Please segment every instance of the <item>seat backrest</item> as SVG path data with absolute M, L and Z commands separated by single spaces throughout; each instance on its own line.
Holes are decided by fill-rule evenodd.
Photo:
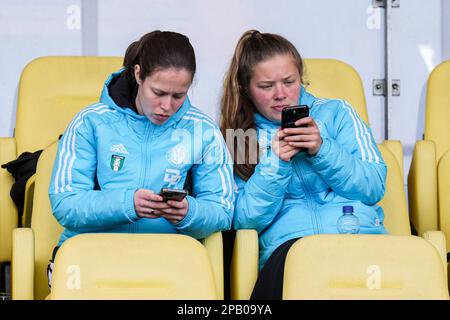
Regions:
M 436 159 L 438 162 L 444 152 L 450 149 L 450 127 L 448 123 L 450 119 L 450 59 L 438 65 L 431 73 L 428 80 L 426 97 L 425 120 L 425 124 L 424 139 L 434 141 L 436 145 Z
M 58 139 L 77 112 L 88 105 L 98 101 L 103 85 L 109 74 L 120 69 L 123 61 L 122 57 L 105 57 L 93 56 L 89 57 L 75 56 L 52 56 L 38 58 L 32 61 L 24 68 L 19 83 L 15 133 L 17 145 L 17 156 L 26 151 L 32 152 L 44 148 L 52 142 Z
M 427 240 L 413 236 L 363 235 L 320 235 L 302 238 L 291 247 L 286 259 L 283 294 L 283 299 L 449 299 L 449 295 L 445 273 L 441 259 L 436 249 Z
M 191 237 L 177 234 L 82 234 L 66 240 L 61 247 L 56 258 L 52 280 L 52 290 L 51 299 L 205 299 L 217 299 L 213 272 L 206 248 L 198 241 Z
M 338 99 L 343 99 L 350 103 L 365 123 L 369 124 L 365 97 L 363 84 L 357 71 L 351 66 L 341 61 L 333 59 L 304 59 L 305 67 L 305 77 L 309 84 L 307 88 L 308 91 L 319 98 Z
M 361 79 L 357 71 L 351 66 L 341 61 L 332 59 L 305 59 L 306 80 L 310 83 L 307 90 L 318 97 L 341 99 L 348 101 L 358 113 L 363 121 L 369 124 L 364 91 Z M 402 172 L 394 155 L 385 146 L 380 144 L 378 146 L 385 162 L 388 168 L 386 186 L 386 192 L 384 197 L 379 204 L 384 209 L 385 215 L 385 225 L 390 234 L 403 235 L 410 235 L 411 233 L 405 195 L 403 185 Z
M 33 201 L 33 213 L 31 219 L 31 228 L 33 229 L 35 240 L 35 277 L 34 286 L 35 290 L 34 295 L 35 299 L 44 299 L 49 293 L 47 274 L 47 267 L 53 251 L 53 248 L 58 244 L 59 238 L 63 230 L 62 226 L 58 222 L 53 215 L 49 198 L 48 193 L 54 162 L 58 146 L 58 142 L 54 142 L 43 151 L 40 157 L 37 165 L 35 187 Z
M 387 174 L 385 188 L 385 194 L 382 200 L 378 203 L 383 209 L 385 217 L 384 224 L 389 234 L 396 235 L 411 235 L 410 225 L 405 193 L 404 191 L 403 178 L 398 162 L 394 155 L 386 146 L 379 144 L 378 147 L 385 163 L 387 167 Z

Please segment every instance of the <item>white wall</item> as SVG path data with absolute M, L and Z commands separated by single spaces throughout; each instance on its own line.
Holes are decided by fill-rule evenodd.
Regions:
M 72 12 L 73 8 L 80 7 L 80 1 L 72 0 L 40 0 L 36 1 L 26 0 L 0 0 L 0 112 L 0 137 L 8 137 L 13 135 L 15 119 L 17 88 L 21 71 L 28 62 L 37 57 L 45 55 L 81 55 L 81 34 L 80 29 L 75 29 L 67 11 Z
M 446 0 L 442 0 L 441 18 L 442 28 L 441 36 L 442 46 L 442 59 L 445 60 L 450 60 L 450 1 Z
M 339 2 L 333 0 L 309 1 L 282 1 L 285 5 L 275 5 L 272 0 L 244 1 L 240 0 L 214 1 L 197 0 L 183 1 L 172 0 L 166 1 L 132 1 L 130 6 L 123 6 L 123 1 L 99 1 L 99 55 L 123 54 L 129 42 L 148 30 L 159 29 L 177 30 L 190 36 L 197 53 L 198 63 L 197 82 L 191 95 L 193 103 L 217 119 L 218 104 L 223 76 L 228 64 L 236 42 L 244 31 L 252 28 L 284 35 L 294 43 L 304 57 L 327 58 L 334 58 L 346 61 L 359 70 L 369 91 L 373 77 L 380 77 L 383 71 L 382 36 L 382 29 L 369 29 L 366 22 L 372 17 L 366 11 L 371 2 L 358 0 Z M 379 122 L 382 118 L 379 113 L 382 108 L 383 98 L 368 95 L 369 111 L 377 141 L 382 139 Z M 133 23 L 118 23 L 118 21 L 133 21 Z
M 18 80 L 22 69 L 31 59 L 45 55 L 122 55 L 130 42 L 139 38 L 143 34 L 154 29 L 173 30 L 189 35 L 196 51 L 198 66 L 196 81 L 191 93 L 191 98 L 194 104 L 217 119 L 222 79 L 237 40 L 246 29 L 256 28 L 263 32 L 271 32 L 283 34 L 294 43 L 305 58 L 334 58 L 342 60 L 354 66 L 360 74 L 364 84 L 372 129 L 377 142 L 384 139 L 384 97 L 372 96 L 372 80 L 384 77 L 383 9 L 372 9 L 372 0 L 347 0 L 343 1 L 327 0 L 229 0 L 225 1 L 191 0 L 0 0 L 0 107 L 0 136 L 12 136 L 15 120 L 15 108 Z M 443 56 L 450 57 L 450 41 L 444 39 L 450 35 L 448 19 L 449 0 L 406 0 L 400 2 L 400 8 L 392 8 L 392 77 L 401 79 L 401 97 L 392 97 L 390 139 L 401 139 L 405 147 L 405 171 L 407 171 L 414 141 L 421 138 L 424 123 L 423 114 L 424 88 L 430 69 L 442 61 Z
M 442 61 L 441 1 L 410 1 L 401 1 L 399 9 L 392 9 L 391 66 L 392 71 L 391 78 L 401 80 L 401 95 L 397 97 L 392 97 L 390 111 L 390 139 L 396 139 L 401 140 L 404 148 L 404 156 L 405 173 L 408 174 L 413 149 L 416 140 L 421 140 L 424 131 L 426 82 L 429 74 L 435 66 Z

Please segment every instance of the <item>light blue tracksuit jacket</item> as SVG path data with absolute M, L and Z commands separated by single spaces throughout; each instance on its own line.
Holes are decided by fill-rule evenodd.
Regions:
M 342 206 L 352 205 L 361 225 L 360 233 L 382 234 L 386 233 L 383 223 L 384 215 L 381 207 L 375 205 L 384 195 L 387 168 L 372 136 L 371 131 L 348 103 L 342 100 L 317 99 L 302 88 L 299 104 L 310 106 L 310 115 L 318 125 L 323 142 L 319 151 L 315 156 L 310 157 L 305 153 L 299 153 L 289 162 L 281 161 L 270 149 L 270 142 L 280 123 L 273 122 L 258 114 L 254 115 L 260 147 L 260 161 L 257 165 L 254 173 L 247 182 L 235 175 L 238 191 L 235 208 L 234 225 L 235 229 L 256 229 L 259 235 L 260 255 L 260 269 L 275 249 L 287 240 L 314 234 L 337 233 L 337 220 L 342 214 Z
M 223 138 L 216 124 L 200 110 L 191 106 L 188 97 L 179 110 L 162 125 L 155 125 L 144 116 L 139 115 L 130 109 L 117 106 L 110 96 L 107 87 L 113 77 L 118 76 L 121 71 L 111 75 L 106 82 L 99 102 L 90 106 L 79 112 L 69 125 L 60 140 L 49 191 L 52 209 L 55 217 L 65 229 L 60 239 L 59 246 L 68 238 L 81 233 L 96 232 L 121 233 L 181 233 L 197 238 L 203 238 L 214 232 L 230 229 L 234 207 L 235 188 L 232 171 L 232 162 Z M 178 224 L 173 224 L 163 218 L 150 219 L 137 217 L 134 207 L 134 192 L 140 188 L 146 188 L 158 193 L 163 186 L 182 190 L 189 169 L 191 169 L 193 188 L 193 196 L 186 196 L 190 206 L 187 214 Z M 96 177 L 101 190 L 94 190 Z

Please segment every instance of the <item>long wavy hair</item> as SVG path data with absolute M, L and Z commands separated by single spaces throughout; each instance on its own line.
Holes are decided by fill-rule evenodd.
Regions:
M 239 40 L 236 47 L 229 67 L 224 79 L 223 88 L 223 94 L 221 100 L 221 105 L 220 128 L 223 136 L 226 138 L 226 130 L 237 130 L 241 129 L 245 132 L 250 129 L 256 130 L 256 126 L 254 120 L 254 115 L 257 111 L 249 94 L 249 84 L 253 73 L 253 69 L 255 65 L 276 55 L 290 55 L 293 57 L 299 72 L 302 84 L 306 84 L 303 78 L 304 72 L 304 66 L 302 58 L 293 44 L 285 38 L 277 34 L 265 33 L 261 33 L 256 30 L 249 30 L 244 33 Z M 227 143 L 234 160 L 234 170 L 237 175 L 246 181 L 254 172 L 256 163 L 250 161 L 250 146 L 257 145 L 256 135 L 248 135 L 245 140 L 245 145 L 243 148 L 229 141 Z M 235 159 L 245 159 L 244 163 L 238 163 Z M 256 156 L 259 162 L 259 155 Z

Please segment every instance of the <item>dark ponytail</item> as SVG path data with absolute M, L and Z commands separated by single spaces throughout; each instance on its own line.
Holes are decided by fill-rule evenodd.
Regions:
M 186 36 L 175 32 L 155 30 L 144 35 L 137 41 L 130 44 L 126 51 L 123 64 L 126 70 L 125 72 L 132 78 L 134 78 L 134 67 L 137 63 L 140 67 L 140 79 L 143 81 L 154 72 L 163 69 L 172 68 L 185 69 L 191 73 L 193 79 L 196 69 L 196 65 L 194 49 Z

